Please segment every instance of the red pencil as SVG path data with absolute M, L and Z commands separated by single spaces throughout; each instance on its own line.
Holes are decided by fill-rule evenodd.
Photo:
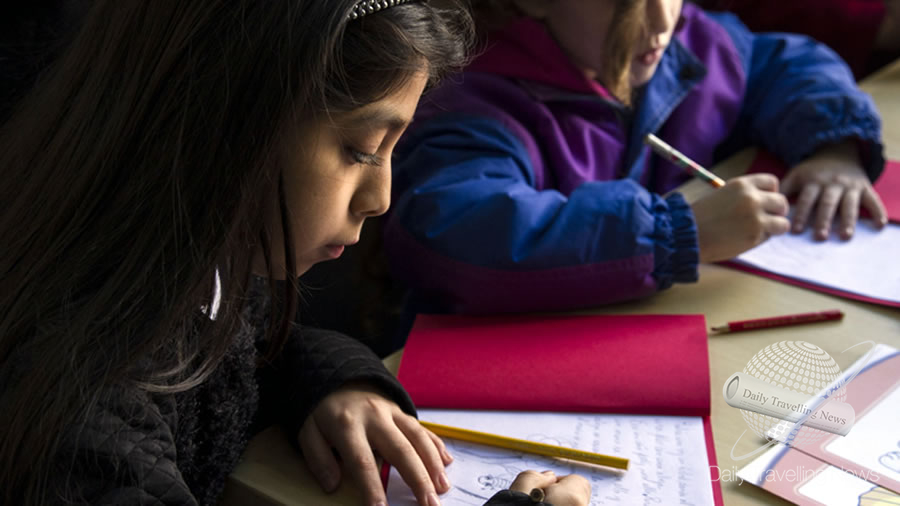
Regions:
M 814 312 L 780 316 L 748 320 L 730 322 L 726 325 L 719 326 L 710 328 L 714 331 L 719 332 L 735 332 L 767 328 L 802 324 L 826 321 L 838 320 L 842 319 L 844 315 L 842 311 L 834 309 L 818 312 Z

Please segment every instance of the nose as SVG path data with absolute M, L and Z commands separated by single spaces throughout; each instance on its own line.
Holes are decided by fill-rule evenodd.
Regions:
M 676 0 L 648 0 L 646 6 L 647 24 L 647 28 L 651 35 L 661 34 L 670 32 L 674 27 L 677 21 L 679 13 L 677 9 L 672 8 L 672 3 Z
M 351 202 L 351 212 L 356 216 L 365 218 L 383 215 L 387 210 L 390 203 L 391 181 L 391 165 L 389 159 L 380 166 L 368 168 L 362 178 L 359 186 Z

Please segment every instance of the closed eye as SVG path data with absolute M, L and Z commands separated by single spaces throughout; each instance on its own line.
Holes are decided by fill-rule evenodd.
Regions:
M 382 158 L 378 155 L 374 153 L 365 153 L 348 146 L 346 150 L 352 162 L 372 166 L 382 166 Z

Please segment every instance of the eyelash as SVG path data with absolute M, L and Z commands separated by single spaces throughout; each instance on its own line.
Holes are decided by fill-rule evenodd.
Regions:
M 351 159 L 356 163 L 377 167 L 382 165 L 382 159 L 377 154 L 371 153 L 367 153 L 359 151 L 348 146 L 346 149 Z

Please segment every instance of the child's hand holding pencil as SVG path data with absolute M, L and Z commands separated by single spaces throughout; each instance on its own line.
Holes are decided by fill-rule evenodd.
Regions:
M 656 153 L 668 161 L 677 165 L 693 175 L 705 181 L 718 190 L 693 203 L 692 208 L 697 228 L 700 262 L 713 262 L 731 259 L 761 243 L 769 237 L 786 233 L 790 226 L 787 216 L 789 211 L 788 201 L 779 191 L 779 181 L 775 176 L 764 174 L 747 175 L 734 178 L 726 182 L 654 135 L 649 133 L 645 138 L 645 143 Z
M 518 504 L 523 497 L 505 497 L 516 493 L 528 495 L 534 504 L 548 503 L 557 506 L 587 506 L 590 500 L 591 488 L 590 484 L 584 477 L 574 474 L 559 477 L 551 471 L 538 472 L 534 470 L 527 470 L 518 474 L 507 490 L 499 493 L 487 503 L 492 504 L 495 500 L 503 504 L 514 502 Z M 421 425 L 432 431 L 436 435 L 484 445 L 552 457 L 565 458 L 624 470 L 628 468 L 628 459 L 563 447 L 460 428 L 420 420 Z
M 692 207 L 697 226 L 700 262 L 714 262 L 730 259 L 758 245 L 770 237 L 786 233 L 790 227 L 788 217 L 789 205 L 785 196 L 778 192 L 778 178 L 769 174 L 753 174 L 730 179 L 725 186 L 693 203 Z
M 590 483 L 581 476 L 573 474 L 562 476 L 558 476 L 551 471 L 540 472 L 529 470 L 520 473 L 510 486 L 510 490 L 528 494 L 534 503 L 546 502 L 555 506 L 585 506 L 589 504 L 591 488 Z

